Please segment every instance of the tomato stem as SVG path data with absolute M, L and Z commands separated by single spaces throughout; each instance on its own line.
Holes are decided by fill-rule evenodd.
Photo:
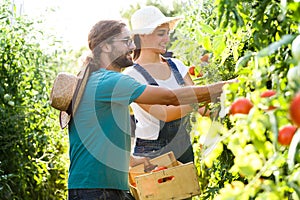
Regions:
M 272 112 L 268 112 L 269 117 L 271 125 L 272 132 L 274 133 L 275 138 L 274 138 L 275 140 L 273 144 L 274 144 L 274 150 L 277 151 L 278 147 L 278 124 L 277 119 L 275 113 L 275 111 L 270 111 Z

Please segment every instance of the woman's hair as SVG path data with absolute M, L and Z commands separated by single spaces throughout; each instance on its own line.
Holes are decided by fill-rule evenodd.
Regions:
M 127 25 L 126 24 L 120 21 L 116 20 L 102 20 L 95 24 L 90 31 L 88 35 L 88 44 L 89 48 L 92 52 L 92 57 L 88 57 L 83 65 L 91 67 L 91 72 L 95 71 L 99 69 L 99 65 L 100 59 L 99 57 L 101 52 L 101 48 L 103 44 L 107 42 L 109 43 L 113 37 L 114 37 L 121 33 L 123 28 Z
M 140 57 L 141 47 L 140 37 L 137 33 L 135 36 L 134 34 L 134 43 L 136 47 L 133 53 L 133 60 L 134 60 L 138 59 L 139 55 Z

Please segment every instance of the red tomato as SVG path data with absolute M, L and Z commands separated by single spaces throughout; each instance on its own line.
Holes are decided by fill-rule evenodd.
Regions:
M 159 166 L 157 167 L 150 172 L 155 172 L 167 169 L 167 167 L 165 166 Z
M 267 98 L 275 95 L 276 93 L 276 91 L 272 90 L 268 90 L 263 92 L 262 92 L 260 96 L 262 98 Z M 272 106 L 269 106 L 268 110 L 272 110 L 277 108 L 276 107 L 271 105 Z
M 282 145 L 283 145 L 287 146 L 290 145 L 292 139 L 297 129 L 297 127 L 291 125 L 287 125 L 283 127 L 279 130 L 278 138 L 278 142 Z
M 209 54 L 204 54 L 201 58 L 200 60 L 203 62 L 209 62 Z
M 197 78 L 199 78 L 203 76 L 203 74 L 204 73 L 200 72 L 197 74 Z
M 248 114 L 250 110 L 253 106 L 253 105 L 249 99 L 245 98 L 240 98 L 233 102 L 233 103 L 230 108 L 230 114 L 234 115 L 235 114 Z
M 298 126 L 299 128 L 300 126 L 300 93 L 299 93 L 292 99 L 289 109 L 289 113 L 294 124 Z
M 195 66 L 191 66 L 189 69 L 189 71 L 190 75 L 195 76 Z
M 269 90 L 262 92 L 260 96 L 263 98 L 270 97 L 276 94 L 276 91 L 272 90 Z

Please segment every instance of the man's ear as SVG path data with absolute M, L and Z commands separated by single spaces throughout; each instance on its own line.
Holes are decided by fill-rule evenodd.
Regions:
M 111 44 L 105 43 L 102 47 L 102 51 L 108 53 L 110 53 L 112 51 L 112 47 Z

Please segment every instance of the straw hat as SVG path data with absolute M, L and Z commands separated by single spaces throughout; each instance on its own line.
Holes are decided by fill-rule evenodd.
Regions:
M 132 30 L 132 34 L 150 34 L 159 26 L 166 23 L 169 23 L 170 30 L 173 30 L 177 24 L 177 22 L 183 17 L 166 17 L 157 7 L 151 6 L 146 6 L 138 10 L 132 15 L 131 20 Z
M 68 109 L 74 94 L 78 80 L 78 79 L 75 75 L 65 72 L 60 72 L 57 76 L 54 82 L 50 96 L 50 105 L 55 108 L 62 111 L 67 111 Z
M 85 88 L 89 75 L 90 67 L 86 67 L 80 71 L 78 75 L 76 76 L 72 74 L 64 72 L 59 73 L 56 78 L 54 82 L 50 96 L 50 105 L 55 108 L 61 111 L 59 117 L 60 125 L 62 129 L 67 126 L 71 118 L 75 114 L 79 104 Z

